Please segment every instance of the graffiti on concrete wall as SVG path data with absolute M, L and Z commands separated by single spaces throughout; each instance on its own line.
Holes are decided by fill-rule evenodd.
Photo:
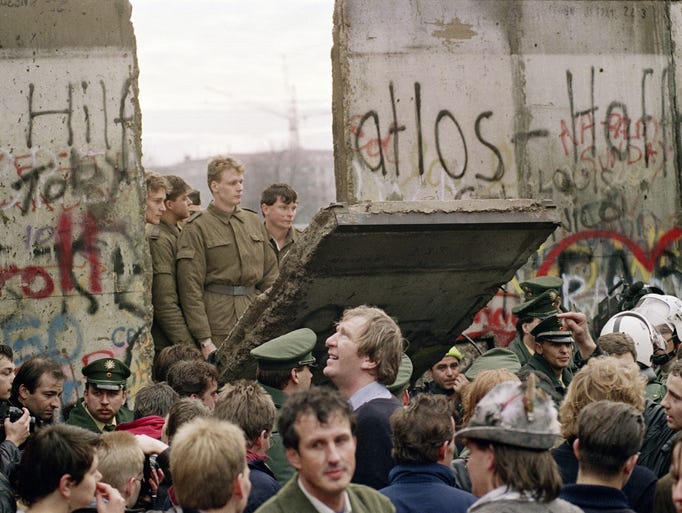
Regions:
M 80 367 L 101 356 L 120 358 L 132 367 L 130 387 L 133 391 L 149 381 L 149 342 L 144 282 L 145 252 L 143 221 L 140 211 L 140 174 L 136 161 L 133 95 L 128 59 L 108 56 L 85 68 L 77 57 L 53 62 L 47 59 L 29 64 L 29 73 L 20 73 L 18 62 L 15 76 L 27 78 L 24 84 L 13 83 L 14 97 L 6 95 L 2 104 L 3 118 L 16 120 L 0 132 L 0 223 L 8 236 L 0 239 L 0 342 L 14 348 L 17 366 L 33 355 L 45 355 L 61 363 L 67 376 L 63 400 L 71 404 L 82 391 Z M 57 70 L 66 67 L 71 72 L 46 81 L 39 68 Z M 82 74 L 78 81 L 72 79 L 76 73 Z
M 519 302 L 519 281 L 538 275 L 558 275 L 564 279 L 564 304 L 594 317 L 599 302 L 615 283 L 641 281 L 657 285 L 670 294 L 682 295 L 682 231 L 678 219 L 680 204 L 674 130 L 676 117 L 670 97 L 674 87 L 670 65 L 665 58 L 634 55 L 619 63 L 608 57 L 597 58 L 593 64 L 577 58 L 562 67 L 550 56 L 536 56 L 525 64 L 526 105 L 521 113 L 508 96 L 508 106 L 474 94 L 456 101 L 453 93 L 464 79 L 455 77 L 445 85 L 445 93 L 429 97 L 424 91 L 431 89 L 425 81 L 404 82 L 392 81 L 374 89 L 376 105 L 351 116 L 348 136 L 354 155 L 352 163 L 358 199 L 377 194 L 385 200 L 535 197 L 553 200 L 560 212 L 562 225 L 515 278 L 476 317 L 468 334 L 494 333 L 500 343 L 507 344 L 516 333 L 511 307 Z M 515 122 L 524 114 L 531 121 Z

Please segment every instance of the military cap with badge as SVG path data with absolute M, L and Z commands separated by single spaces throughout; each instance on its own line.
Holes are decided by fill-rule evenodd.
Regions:
M 541 321 L 531 332 L 537 342 L 546 342 L 563 344 L 575 342 L 571 332 L 565 329 L 560 319 L 559 319 L 556 314 L 548 317 Z
M 126 382 L 131 373 L 130 369 L 122 362 L 114 358 L 105 358 L 94 361 L 82 368 L 82 373 L 85 378 L 87 383 L 93 385 L 99 389 L 117 391 L 126 389 Z
M 524 301 L 520 304 L 512 308 L 512 313 L 521 318 L 543 318 L 561 311 L 561 293 L 563 285 L 562 279 L 557 277 L 541 276 L 519 283 L 524 295 Z
M 316 367 L 316 360 L 313 355 L 312 352 L 316 344 L 317 338 L 315 332 L 307 328 L 301 328 L 278 337 L 264 343 L 249 352 L 257 361 L 259 368 L 263 370 L 285 370 L 307 366 Z

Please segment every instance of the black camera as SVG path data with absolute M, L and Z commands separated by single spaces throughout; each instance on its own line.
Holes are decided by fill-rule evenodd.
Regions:
M 0 432 L 4 432 L 4 421 L 7 417 L 13 423 L 20 419 L 23 415 L 23 409 L 14 406 L 5 401 L 0 401 Z M 30 419 L 30 425 L 29 430 L 32 434 L 35 429 L 35 418 L 31 416 Z

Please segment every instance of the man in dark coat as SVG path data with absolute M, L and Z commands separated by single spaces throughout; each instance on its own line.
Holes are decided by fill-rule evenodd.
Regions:
M 559 497 L 579 507 L 586 513 L 634 513 L 629 504 L 628 498 L 621 490 L 631 476 L 637 462 L 639 449 L 642 443 L 645 427 L 643 416 L 632 405 L 604 400 L 589 404 L 580 412 L 578 420 L 578 437 L 573 444 L 573 449 L 579 463 L 578 476 L 575 484 L 565 484 Z
M 456 488 L 454 476 L 449 467 L 455 451 L 454 438 L 455 429 L 454 422 L 447 399 L 443 395 L 421 394 L 412 400 L 408 406 L 395 412 L 391 418 L 391 424 L 396 465 L 389 473 L 390 485 L 380 490 L 394 504 L 397 513 L 441 513 L 445 511 L 452 513 L 465 513 L 470 505 L 477 501 L 473 494 Z
M 357 447 L 355 459 L 357 463 L 353 482 L 379 489 L 388 485 L 388 474 L 394 463 L 391 454 L 392 445 L 389 418 L 394 411 L 403 405 L 386 387 L 395 381 L 401 361 L 403 338 L 397 323 L 381 309 L 362 305 L 345 311 L 333 335 L 327 339 L 328 357 L 324 373 L 337 387 L 341 393 L 350 403 L 357 417 Z

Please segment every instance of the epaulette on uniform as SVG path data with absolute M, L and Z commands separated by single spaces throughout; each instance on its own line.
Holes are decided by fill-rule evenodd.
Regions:
M 158 239 L 160 235 L 161 229 L 160 230 L 160 225 L 156 224 L 157 225 L 151 224 L 147 224 L 146 227 L 146 236 L 150 239 Z
M 247 211 L 258 215 L 259 213 L 256 211 L 249 208 L 242 207 L 241 210 Z
M 197 212 L 192 215 L 186 220 L 186 224 L 188 224 L 192 222 L 203 214 L 205 212 L 202 210 Z

